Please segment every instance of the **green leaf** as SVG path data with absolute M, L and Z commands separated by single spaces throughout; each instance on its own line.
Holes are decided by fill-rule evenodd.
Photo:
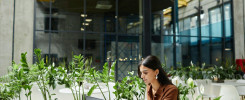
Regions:
M 29 91 L 28 96 L 30 96 L 32 92 L 33 91 Z
M 22 68 L 23 66 L 24 71 L 25 71 L 29 72 L 29 68 L 27 63 L 26 56 L 27 52 L 23 53 L 21 53 L 21 61 L 20 59 L 21 63 Z
M 38 63 L 40 60 L 41 62 L 41 49 L 34 49 L 34 52 L 37 58 Z
M 219 97 L 212 99 L 215 100 L 220 100 L 222 96 L 219 96 Z
M 90 89 L 88 93 L 86 94 L 89 96 L 91 96 L 92 92 L 96 89 L 97 85 L 93 85 Z

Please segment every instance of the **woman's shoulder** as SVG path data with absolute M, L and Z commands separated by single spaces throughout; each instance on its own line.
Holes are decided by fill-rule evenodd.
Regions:
M 165 86 L 165 90 L 167 90 L 178 91 L 178 89 L 175 85 L 171 84 Z
M 175 85 L 171 84 L 170 84 L 165 87 L 173 88 L 177 88 Z
M 175 85 L 169 84 L 170 85 L 165 85 L 165 88 L 163 90 L 162 95 L 161 99 L 162 98 L 161 100 L 177 100 L 178 96 L 178 89 Z

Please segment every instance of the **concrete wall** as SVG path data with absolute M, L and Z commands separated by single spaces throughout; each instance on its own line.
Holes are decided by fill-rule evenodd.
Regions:
M 33 49 L 33 27 L 34 9 L 34 0 L 16 0 L 16 5 L 15 26 L 14 51 L 14 62 L 15 60 L 18 64 L 19 63 L 21 55 L 21 53 L 26 52 L 27 52 L 27 61 L 30 63 L 32 63 L 33 57 L 33 53 L 32 55 Z
M 234 14 L 233 16 L 234 20 L 233 24 L 234 22 L 234 32 L 235 44 L 234 42 L 235 46 L 235 59 L 243 59 L 245 58 L 244 55 L 244 10 L 243 8 L 245 4 L 242 4 L 245 2 L 242 0 L 233 0 L 233 10 Z
M 14 29 L 15 27 L 14 34 L 14 56 L 12 56 L 13 33 L 13 29 L 14 7 L 14 0 L 0 0 L 0 51 L 0 76 L 7 74 L 7 70 L 9 66 L 11 66 L 12 61 L 12 57 L 14 57 L 14 62 L 19 63 L 21 53 L 26 52 L 28 52 L 27 59 L 29 63 L 32 63 L 32 59 L 33 55 L 32 56 L 33 46 L 33 26 L 34 4 L 34 0 L 16 0 L 15 5 L 15 24 Z
M 7 74 L 7 67 L 11 65 L 12 55 L 12 44 L 13 26 L 13 10 L 14 0 L 0 0 L 0 76 Z

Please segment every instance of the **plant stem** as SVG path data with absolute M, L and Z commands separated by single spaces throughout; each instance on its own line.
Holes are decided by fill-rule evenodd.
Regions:
M 51 100 L 51 95 L 47 87 L 45 86 L 47 92 L 49 97 L 49 100 Z
M 80 93 L 78 96 L 78 91 L 76 89 L 77 86 L 75 86 L 76 96 L 77 100 L 79 100 L 79 97 Z
M 25 94 L 27 99 L 28 100 L 28 94 L 25 89 L 25 93 L 27 94 Z
M 107 84 L 109 95 L 109 100 L 111 100 L 110 95 L 110 91 L 108 81 Z
M 30 95 L 30 100 L 31 100 L 31 93 Z M 29 92 L 30 92 L 30 91 L 29 90 Z
M 71 87 L 70 89 L 72 92 L 74 100 L 76 100 L 76 98 L 73 90 L 72 89 Z
M 96 80 L 93 72 L 93 77 L 95 80 L 95 81 L 99 88 L 105 100 L 106 100 L 105 96 L 99 85 L 97 80 Z
M 20 93 L 19 91 L 19 100 L 21 100 Z
M 43 72 L 41 69 L 41 79 L 42 83 L 40 84 L 44 85 L 42 87 L 43 91 L 44 95 L 43 93 L 44 99 L 45 100 L 47 100 L 46 93 L 46 89 L 44 81 Z
M 84 89 L 84 84 L 82 84 L 83 96 L 82 94 L 83 100 L 85 100 Z
M 37 84 L 40 89 L 43 96 L 44 96 L 44 93 L 42 87 L 41 88 L 41 83 L 37 82 Z
M 79 85 L 79 93 L 78 97 L 79 95 L 79 100 L 81 100 L 80 88 L 80 83 Z

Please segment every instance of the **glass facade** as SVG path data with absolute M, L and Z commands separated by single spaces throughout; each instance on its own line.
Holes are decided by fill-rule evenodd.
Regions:
M 233 60 L 233 41 L 231 9 L 231 3 L 227 0 L 223 3 L 215 1 L 203 0 L 200 3 L 200 7 L 198 0 L 191 0 L 184 5 L 180 0 L 178 4 L 179 8 L 175 10 L 176 6 L 176 3 L 169 1 L 165 1 L 151 0 L 151 25 L 147 25 L 151 29 L 150 33 L 145 34 L 151 34 L 150 42 L 151 47 L 143 47 L 144 27 L 143 13 L 145 10 L 143 6 L 145 0 L 51 0 L 35 0 L 35 21 L 34 44 L 34 48 L 38 48 L 42 49 L 43 55 L 46 59 L 50 57 L 49 62 L 54 63 L 58 65 L 63 62 L 67 63 L 72 60 L 72 55 L 76 55 L 81 54 L 88 58 L 92 58 L 94 66 L 99 70 L 101 70 L 104 63 L 115 61 L 117 58 L 117 74 L 120 81 L 127 73 L 127 71 L 133 71 L 137 72 L 137 65 L 144 55 L 141 53 L 146 49 L 151 48 L 151 54 L 158 56 L 160 60 L 168 66 L 180 66 L 178 65 L 188 66 L 191 61 L 195 64 L 207 63 L 205 65 L 220 65 L 224 59 Z M 176 13 L 179 17 L 175 17 Z
M 221 65 L 225 61 L 234 61 L 233 52 L 233 46 L 232 48 L 233 40 L 232 28 L 231 7 L 231 2 L 228 0 L 224 0 L 224 2 L 220 1 L 220 2 L 216 1 L 204 0 L 198 1 L 200 0 L 193 0 L 187 3 L 189 4 L 181 6 L 178 11 L 179 17 L 179 34 L 176 34 L 176 59 L 177 63 L 180 62 L 184 66 L 190 65 L 190 61 L 200 66 L 204 62 L 207 66 L 214 65 Z
M 142 0 L 138 0 L 130 1 L 131 3 L 127 0 L 68 0 L 54 0 L 50 1 L 46 0 L 36 0 L 35 3 L 35 36 L 34 42 L 35 48 L 39 48 L 42 49 L 43 56 L 45 59 L 49 59 L 49 63 L 54 63 L 58 66 L 59 64 L 64 62 L 69 63 L 72 59 L 72 55 L 77 55 L 81 54 L 88 58 L 92 58 L 94 66 L 99 70 L 101 70 L 104 63 L 107 62 L 111 63 L 117 59 L 118 72 L 117 76 L 119 80 L 126 76 L 128 71 L 133 71 L 137 72 L 137 66 L 142 56 L 142 25 Z M 48 62 L 48 60 L 44 61 Z

